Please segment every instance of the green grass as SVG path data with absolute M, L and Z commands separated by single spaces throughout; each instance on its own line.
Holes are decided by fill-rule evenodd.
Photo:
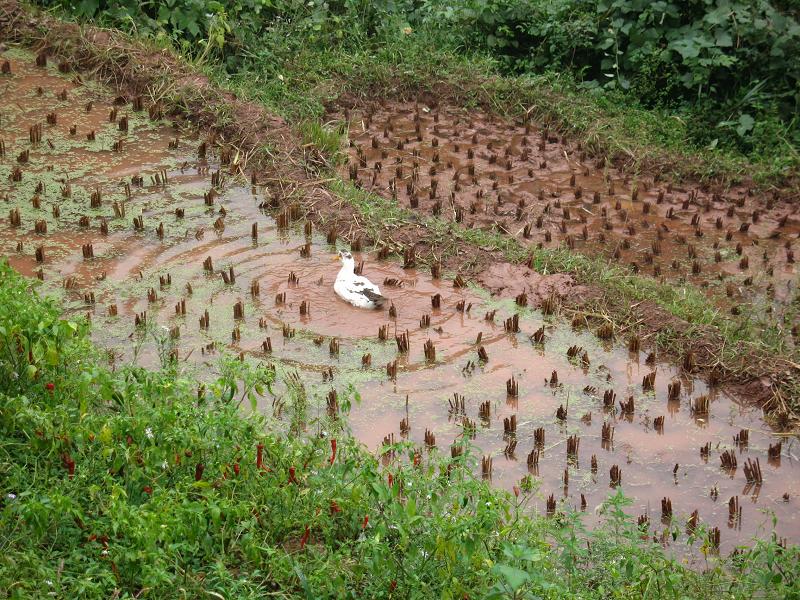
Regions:
M 234 359 L 222 364 L 219 379 L 198 396 L 195 383 L 184 379 L 172 364 L 157 372 L 130 367 L 109 371 L 88 340 L 88 324 L 61 320 L 59 306 L 32 293 L 29 284 L 5 265 L 0 265 L 0 535 L 0 598 L 78 597 L 85 598 L 264 598 L 564 598 L 799 597 L 798 547 L 781 548 L 773 541 L 757 542 L 733 558 L 719 558 L 709 549 L 703 528 L 687 539 L 677 516 L 673 530 L 706 565 L 702 570 L 689 569 L 643 535 L 625 511 L 628 502 L 620 491 L 602 505 L 603 525 L 594 532 L 584 531 L 579 516 L 563 505 L 556 517 L 530 515 L 526 507 L 537 493 L 534 480 L 526 482 L 517 496 L 492 489 L 472 475 L 475 457 L 468 447 L 464 457 L 451 461 L 448 452 L 422 453 L 414 466 L 414 448 L 404 443 L 396 446 L 397 458 L 385 467 L 348 436 L 345 419 L 305 422 L 303 393 L 291 385 L 298 408 L 292 412 L 292 428 L 260 414 L 245 415 L 236 407 L 251 395 L 267 394 L 279 371 L 268 366 L 253 371 Z M 305 435 L 286 433 L 305 425 Z

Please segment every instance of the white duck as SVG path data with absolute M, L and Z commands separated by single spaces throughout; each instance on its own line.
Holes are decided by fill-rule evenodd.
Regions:
M 344 300 L 356 307 L 376 309 L 381 307 L 387 299 L 381 295 L 379 287 L 366 278 L 355 274 L 355 262 L 351 252 L 341 251 L 338 256 L 343 265 L 336 278 L 334 285 L 334 292 Z

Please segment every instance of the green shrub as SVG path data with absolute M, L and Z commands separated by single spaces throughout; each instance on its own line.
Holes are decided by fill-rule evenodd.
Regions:
M 796 13 L 786 12 L 767 0 L 741 1 L 692 0 L 688 2 L 636 0 L 469 0 L 458 4 L 429 0 L 421 13 L 422 22 L 448 34 L 455 44 L 499 56 L 511 71 L 520 72 L 567 69 L 574 73 L 589 87 L 629 90 L 635 100 L 649 107 L 685 107 L 698 122 L 696 141 L 701 143 L 710 129 L 716 140 L 748 150 L 769 148 L 770 143 L 753 134 L 755 123 L 766 119 L 781 123 L 791 146 L 799 144 L 797 118 L 800 113 L 800 28 Z

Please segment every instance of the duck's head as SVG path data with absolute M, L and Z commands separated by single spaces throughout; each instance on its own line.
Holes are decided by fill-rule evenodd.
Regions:
M 349 251 L 340 251 L 337 256 L 337 259 L 341 261 L 344 267 L 350 270 L 354 270 L 355 264 L 354 259 L 352 255 Z

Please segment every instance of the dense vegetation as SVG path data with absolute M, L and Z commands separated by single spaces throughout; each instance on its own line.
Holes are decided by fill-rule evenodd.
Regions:
M 469 73 L 464 81 L 489 79 L 496 73 L 519 76 L 541 90 L 557 90 L 565 103 L 584 96 L 612 117 L 621 111 L 633 122 L 614 125 L 631 129 L 631 137 L 652 135 L 652 141 L 684 150 L 687 145 L 699 151 L 744 155 L 772 174 L 783 174 L 800 162 L 800 27 L 797 2 L 760 0 L 693 0 L 689 2 L 634 0 L 465 0 L 457 3 L 440 0 L 311 0 L 168 0 L 157 2 L 90 0 L 39 0 L 42 4 L 67 8 L 78 16 L 164 38 L 198 60 L 219 59 L 229 75 L 267 89 L 264 95 L 284 114 L 308 106 L 308 89 L 330 86 L 329 78 L 356 78 L 371 84 L 385 65 L 399 65 L 394 76 L 419 80 L 449 71 Z M 278 87 L 289 77 L 305 83 L 304 102 L 289 101 Z M 660 119 L 675 122 L 656 125 Z M 372 73 L 353 73 L 362 68 Z
M 758 597 L 800 598 L 799 548 L 782 549 L 775 541 L 759 542 L 729 560 L 716 558 L 700 528 L 688 541 L 705 555 L 703 574 L 672 559 L 624 513 L 627 500 L 618 492 L 601 509 L 606 525 L 589 534 L 568 507 L 552 518 L 526 516 L 526 507 L 536 491 L 531 481 L 514 495 L 492 489 L 472 476 L 473 456 L 468 449 L 458 460 L 397 444 L 396 459 L 385 465 L 356 444 L 339 421 L 305 422 L 305 435 L 282 434 L 292 428 L 240 410 L 242 400 L 268 393 L 276 375 L 271 366 L 247 367 L 235 361 L 221 365 L 220 378 L 200 388 L 168 363 L 159 372 L 130 367 L 109 371 L 88 339 L 88 323 L 60 319 L 58 305 L 30 293 L 30 283 L 0 263 L 0 598 L 112 598 L 258 597 L 415 598 L 541 598 L 584 597 L 609 598 Z M 293 423 L 304 422 L 302 389 L 293 390 Z M 684 538 L 683 528 L 676 517 L 671 533 Z

